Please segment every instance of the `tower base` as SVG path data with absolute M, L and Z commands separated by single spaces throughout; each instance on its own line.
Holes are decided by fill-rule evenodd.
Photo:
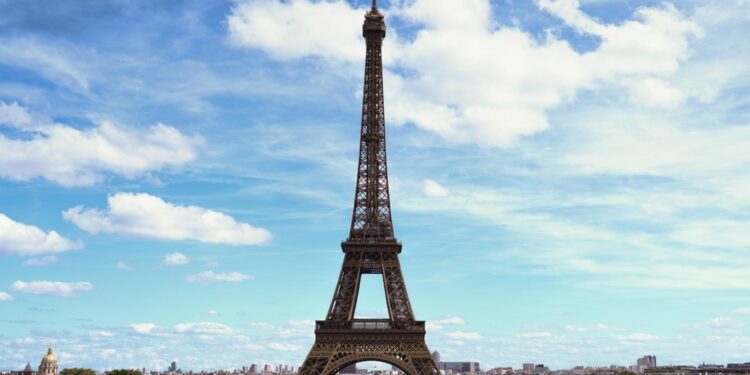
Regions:
M 379 361 L 393 365 L 408 375 L 438 375 L 439 371 L 428 349 L 424 339 L 425 332 L 424 321 L 396 322 L 388 320 L 358 319 L 350 321 L 316 321 L 316 341 L 299 371 L 299 375 L 334 375 L 346 366 L 363 361 Z

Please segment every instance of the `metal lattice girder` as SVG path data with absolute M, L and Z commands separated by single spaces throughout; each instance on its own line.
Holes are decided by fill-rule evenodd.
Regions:
M 367 46 L 360 141 L 359 163 L 350 236 L 342 245 L 345 256 L 326 319 L 316 323 L 316 341 L 299 371 L 300 375 L 333 375 L 350 364 L 365 361 L 380 361 L 394 365 L 409 375 L 438 375 L 439 371 L 424 340 L 425 326 L 424 321 L 415 321 L 399 260 L 402 245 L 394 237 L 391 215 L 387 173 L 381 48 L 386 29 L 384 19 L 373 0 L 372 10 L 366 14 L 363 32 Z M 354 319 L 361 278 L 363 274 L 380 274 L 383 279 L 389 318 L 385 319 Z
M 382 16 L 375 6 L 365 17 L 363 32 L 367 47 L 364 80 L 359 159 L 356 188 L 349 241 L 395 241 L 392 223 L 387 171 L 385 125 L 382 58 L 382 41 L 385 36 L 385 24 Z
M 424 341 L 424 322 L 398 329 L 367 330 L 363 329 L 339 329 L 326 326 L 323 321 L 316 330 L 316 340 L 307 358 L 299 370 L 299 375 L 333 375 L 350 364 L 366 361 L 381 361 L 395 366 L 410 375 L 436 375 L 440 373 Z

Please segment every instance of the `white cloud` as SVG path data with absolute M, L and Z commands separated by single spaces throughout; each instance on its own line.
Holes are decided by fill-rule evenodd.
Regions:
M 129 271 L 133 270 L 133 268 L 128 265 L 124 262 L 122 261 L 118 261 L 117 263 L 116 261 L 115 267 L 122 270 Z
M 400 17 L 422 27 L 411 41 L 402 40 L 389 33 L 383 54 L 395 56 L 386 60 L 386 95 L 389 120 L 399 124 L 411 122 L 422 128 L 439 134 L 451 142 L 467 142 L 493 146 L 509 146 L 520 136 L 533 134 L 549 128 L 546 111 L 574 98 L 579 90 L 605 87 L 630 89 L 632 101 L 637 104 L 673 107 L 683 102 L 687 95 L 665 81 L 688 57 L 688 37 L 700 34 L 700 29 L 668 4 L 655 8 L 642 7 L 637 10 L 634 19 L 618 25 L 600 23 L 581 11 L 577 0 L 538 1 L 539 7 L 558 17 L 581 33 L 600 38 L 601 42 L 593 51 L 579 53 L 564 40 L 556 38 L 551 32 L 543 42 L 519 28 L 494 25 L 491 20 L 491 7 L 488 0 L 463 0 L 461 8 L 442 0 L 418 0 L 400 3 L 385 11 L 386 15 Z M 240 1 L 228 18 L 230 39 L 241 45 L 261 49 L 278 59 L 317 56 L 359 62 L 364 54 L 363 43 L 359 37 L 362 11 L 353 9 L 344 0 L 313 2 L 306 0 L 287 2 Z M 322 23 L 328 16 L 335 21 Z
M 23 107 L 16 103 L 7 104 L 0 101 L 0 124 L 4 124 L 16 128 L 23 128 L 32 124 L 34 120 L 30 113 Z
M 226 325 L 218 323 L 210 322 L 197 322 L 195 323 L 184 323 L 178 324 L 174 326 L 175 331 L 181 333 L 205 334 L 222 335 L 231 334 L 235 334 L 238 332 L 230 327 Z
M 483 338 L 479 333 L 473 332 L 465 332 L 458 330 L 460 331 L 453 331 L 444 333 L 449 337 L 460 340 L 478 340 Z
M 107 331 L 93 331 L 89 333 L 90 336 L 95 337 L 114 337 L 115 335 L 114 333 Z
M 587 142 L 561 159 L 563 165 L 583 173 L 603 173 L 629 175 L 666 175 L 686 177 L 694 177 L 734 170 L 750 162 L 750 156 L 745 150 L 746 144 L 741 141 L 750 137 L 750 126 L 735 126 L 709 127 L 680 125 L 672 120 L 658 116 L 645 117 L 641 115 L 624 111 L 604 111 L 581 116 L 581 122 L 588 125 L 586 131 L 595 142 Z M 594 121 L 597 126 L 590 126 Z
M 552 337 L 552 332 L 540 331 L 538 332 L 529 332 L 518 334 L 517 337 L 524 338 L 547 338 Z
M 660 337 L 649 334 L 643 333 L 632 333 L 634 334 L 622 335 L 612 335 L 614 338 L 625 341 L 655 341 L 660 339 Z
M 73 297 L 78 295 L 77 292 L 82 291 L 89 291 L 94 289 L 93 285 L 88 282 L 70 282 L 48 281 L 33 281 L 29 282 L 19 281 L 15 281 L 9 288 L 10 290 L 25 293 L 43 295 L 65 297 Z
M 424 193 L 429 197 L 442 197 L 448 195 L 448 190 L 444 187 L 438 183 L 432 180 L 427 179 L 423 180 L 424 188 Z
M 15 300 L 15 297 L 5 292 L 0 291 L 0 301 L 11 301 Z
M 256 328 L 263 330 L 269 330 L 274 329 L 275 326 L 269 323 L 261 322 L 251 322 L 247 324 L 249 327 Z
M 564 330 L 571 332 L 597 332 L 612 331 L 623 330 L 620 328 L 612 327 L 599 323 L 591 327 L 584 327 L 572 325 L 565 325 Z
M 213 310 L 209 310 L 203 313 L 206 315 L 213 316 L 218 316 L 221 314 L 217 311 Z
M 238 272 L 222 273 L 215 273 L 212 271 L 205 271 L 200 273 L 187 276 L 186 280 L 190 282 L 199 283 L 222 282 L 238 282 L 255 279 L 254 277 L 243 274 Z
M 631 81 L 625 83 L 630 91 L 630 100 L 635 104 L 647 107 L 653 107 L 676 108 L 683 104 L 687 95 L 680 90 L 671 86 L 662 79 L 647 78 Z
M 148 194 L 120 193 L 108 197 L 109 208 L 106 212 L 96 209 L 85 209 L 81 206 L 74 207 L 63 212 L 63 217 L 87 232 L 95 234 L 102 232 L 119 234 L 129 236 L 173 240 L 182 240 L 189 239 L 213 243 L 224 243 L 236 245 L 250 245 L 266 243 L 272 238 L 271 233 L 262 228 L 257 228 L 245 223 L 240 223 L 228 215 L 196 206 L 181 206 L 166 202 L 160 198 Z
M 66 186 L 88 186 L 100 181 L 109 173 L 132 179 L 166 167 L 182 165 L 197 158 L 197 148 L 204 143 L 200 136 L 186 136 L 175 128 L 161 124 L 151 126 L 146 129 L 133 129 L 122 127 L 106 121 L 100 123 L 95 127 L 82 130 L 36 117 L 14 103 L 8 105 L 0 102 L 0 125 L 8 125 L 28 135 L 23 138 L 13 139 L 0 135 L 0 176 L 16 181 L 28 181 L 39 177 Z
M 298 58 L 311 55 L 344 60 L 362 60 L 359 34 L 355 31 L 361 28 L 362 10 L 352 8 L 344 1 L 323 1 L 314 3 L 304 0 L 295 0 L 287 2 L 273 1 L 250 1 L 238 2 L 227 19 L 230 41 L 234 44 L 259 48 L 280 59 Z
M 165 256 L 164 263 L 171 266 L 176 265 L 183 265 L 189 263 L 189 259 L 183 254 L 179 252 L 174 252 L 176 253 L 169 254 Z
M 272 349 L 280 351 L 298 351 L 302 349 L 303 348 L 299 345 L 283 343 L 269 343 L 267 346 Z
M 150 334 L 152 331 L 156 326 L 155 324 L 151 323 L 133 323 L 135 324 L 130 324 L 130 327 L 136 332 L 142 334 Z
M 695 328 L 700 329 L 714 329 L 712 330 L 721 329 L 735 329 L 743 327 L 747 324 L 736 319 L 727 317 L 717 317 L 701 323 L 694 325 Z
M 465 320 L 460 317 L 456 316 L 450 316 L 452 317 L 430 321 L 436 324 L 449 325 L 460 325 L 465 324 Z
M 732 310 L 733 315 L 734 314 L 745 315 L 750 315 L 750 308 L 739 308 Z
M 83 248 L 83 242 L 70 240 L 61 236 L 55 231 L 45 232 L 34 226 L 19 223 L 0 213 L 0 255 L 36 255 L 61 252 Z
M 23 262 L 21 266 L 46 266 L 59 262 L 60 258 L 56 256 L 46 256 L 39 258 L 35 258 L 29 259 Z

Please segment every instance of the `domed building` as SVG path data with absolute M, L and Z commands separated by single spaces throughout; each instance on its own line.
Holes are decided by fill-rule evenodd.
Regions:
M 56 357 L 54 356 L 52 347 L 50 346 L 46 355 L 42 359 L 39 368 L 38 375 L 58 375 L 58 366 Z

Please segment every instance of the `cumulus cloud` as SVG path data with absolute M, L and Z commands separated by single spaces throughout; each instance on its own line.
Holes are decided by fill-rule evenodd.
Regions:
M 93 285 L 89 282 L 70 282 L 48 281 L 34 281 L 26 282 L 18 280 L 12 283 L 9 289 L 13 291 L 32 294 L 65 297 L 73 297 L 78 295 L 77 292 L 82 291 L 89 291 L 94 289 Z
M 352 9 L 346 2 L 340 1 L 331 2 L 325 1 L 314 3 L 298 0 L 287 2 L 273 1 L 250 1 L 238 2 L 227 19 L 230 41 L 237 45 L 250 46 L 262 49 L 278 59 L 298 58 L 311 55 L 344 60 L 360 60 L 362 56 L 357 30 L 361 27 L 362 10 Z M 287 27 L 280 27 L 279 23 L 287 24 Z
M 255 279 L 254 277 L 243 274 L 238 272 L 222 273 L 215 273 L 212 271 L 205 271 L 200 273 L 187 276 L 186 280 L 190 282 L 199 283 L 224 282 L 238 282 Z
M 440 135 L 452 142 L 467 142 L 493 146 L 509 146 L 520 136 L 533 134 L 549 128 L 546 111 L 574 98 L 579 90 L 606 87 L 629 90 L 632 103 L 652 106 L 673 107 L 682 103 L 687 95 L 665 81 L 689 55 L 687 46 L 690 37 L 700 35 L 701 30 L 670 5 L 638 8 L 632 20 L 617 25 L 600 23 L 581 11 L 577 0 L 540 0 L 537 5 L 581 33 L 600 39 L 600 44 L 592 51 L 581 53 L 551 32 L 543 41 L 516 27 L 496 26 L 491 20 L 491 7 L 488 0 L 465 0 L 459 8 L 450 2 L 435 0 L 418 0 L 398 3 L 385 13 L 421 26 L 412 40 L 401 40 L 391 34 L 384 52 L 391 55 L 385 71 L 388 118 L 398 124 L 411 123 Z M 289 2 L 241 0 L 228 17 L 230 39 L 237 44 L 266 51 L 273 57 L 281 60 L 311 56 L 320 56 L 339 60 L 360 61 L 364 52 L 359 36 L 362 11 L 353 8 L 343 0 L 315 2 L 303 0 Z M 332 22 L 321 22 L 321 17 L 331 17 Z
M 0 176 L 15 181 L 28 181 L 39 177 L 66 186 L 88 186 L 99 182 L 108 174 L 115 174 L 130 179 L 167 167 L 182 165 L 196 158 L 198 147 L 204 143 L 200 136 L 186 136 L 175 128 L 161 124 L 138 130 L 124 127 L 105 121 L 92 128 L 80 129 L 43 119 L 30 113 L 16 103 L 8 104 L 0 102 L 0 124 L 14 128 L 25 135 L 12 139 L 0 134 Z
M 113 233 L 127 236 L 174 240 L 184 240 L 188 239 L 212 243 L 223 243 L 235 245 L 250 245 L 267 243 L 271 238 L 271 233 L 262 228 L 257 228 L 245 223 L 240 223 L 228 215 L 196 206 L 183 206 L 170 203 L 149 194 L 119 193 L 108 197 L 109 210 L 86 209 L 82 206 L 73 207 L 63 212 L 63 217 L 89 233 L 96 234 L 100 232 Z
M 152 330 L 156 327 L 156 325 L 152 323 L 134 323 L 129 326 L 136 332 L 142 334 L 150 334 Z
M 177 265 L 183 265 L 189 263 L 189 261 L 188 257 L 183 254 L 179 252 L 177 252 L 166 255 L 164 260 L 164 264 L 172 266 Z
M 31 266 L 47 266 L 59 262 L 60 258 L 56 256 L 45 256 L 40 258 L 36 258 L 28 259 L 21 264 L 26 267 Z
M 0 301 L 11 301 L 15 300 L 15 297 L 5 292 L 1 292 L 0 290 Z
M 122 261 L 118 261 L 117 263 L 116 261 L 115 267 L 122 270 L 129 271 L 133 270 L 133 268 L 128 265 L 124 262 Z
M 5 215 L 0 213 L 0 255 L 36 255 L 62 252 L 72 250 L 83 248 L 83 243 L 79 241 L 70 240 L 61 236 L 55 231 L 45 232 L 37 227 L 16 222 Z

